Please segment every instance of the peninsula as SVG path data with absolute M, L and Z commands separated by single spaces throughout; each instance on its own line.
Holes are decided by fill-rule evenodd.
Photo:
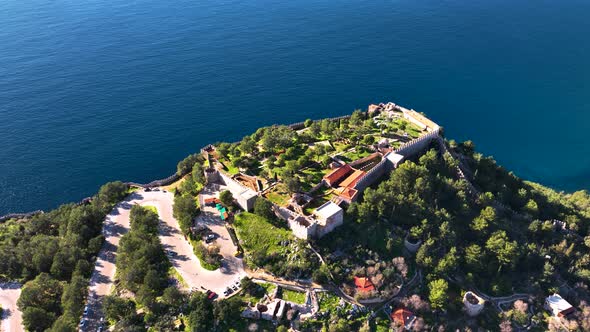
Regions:
M 306 331 L 468 331 L 477 330 L 590 331 L 590 195 L 584 191 L 566 194 L 519 178 L 476 150 L 473 143 L 446 139 L 443 128 L 423 114 L 390 102 L 372 105 L 343 117 L 264 127 L 234 143 L 213 143 L 178 163 L 177 172 L 168 178 L 147 184 L 116 182 L 105 184 L 94 197 L 50 211 L 3 217 L 0 226 L 0 275 L 4 280 L 0 294 L 3 311 L 2 329 L 6 331 Z

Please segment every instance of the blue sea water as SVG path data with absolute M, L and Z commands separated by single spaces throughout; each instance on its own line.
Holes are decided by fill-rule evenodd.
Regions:
M 565 190 L 590 189 L 590 148 L 585 139 L 590 127 L 590 1 L 504 0 L 296 0 L 173 0 L 5 0 L 0 2 L 0 214 L 49 208 L 93 194 L 101 184 L 115 179 L 144 182 L 172 174 L 177 161 L 210 142 L 238 139 L 264 125 L 341 115 L 374 102 L 393 101 L 425 113 L 444 126 L 448 138 L 472 139 L 481 152 L 492 155 L 519 176 Z

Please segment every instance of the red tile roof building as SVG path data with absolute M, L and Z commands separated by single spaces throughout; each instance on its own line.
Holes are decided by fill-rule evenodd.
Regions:
M 416 318 L 412 312 L 406 309 L 401 308 L 403 309 L 398 309 L 391 314 L 391 317 L 394 322 L 399 325 L 404 327 L 409 330 L 414 322 Z
M 347 164 L 334 170 L 328 174 L 323 177 L 324 180 L 328 185 L 333 187 L 353 171 L 352 167 Z
M 375 288 L 372 282 L 366 277 L 354 277 L 354 282 L 357 289 L 357 291 L 364 292 L 374 291 L 376 289 Z

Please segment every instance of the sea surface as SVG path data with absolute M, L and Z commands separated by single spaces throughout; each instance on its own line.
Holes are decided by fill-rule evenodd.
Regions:
M 446 137 L 473 140 L 478 149 L 524 178 L 567 191 L 590 188 L 590 146 L 586 138 L 590 130 L 590 1 L 586 0 L 388 0 L 166 0 L 0 0 L 0 214 L 50 208 L 94 194 L 102 183 L 114 180 L 145 182 L 173 174 L 177 161 L 212 141 L 236 141 L 260 126 L 342 115 L 376 102 L 392 101 L 425 113 L 445 127 Z

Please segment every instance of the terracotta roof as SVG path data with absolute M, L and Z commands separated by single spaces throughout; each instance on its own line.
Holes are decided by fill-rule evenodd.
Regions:
M 358 291 L 366 292 L 371 291 L 373 291 L 375 288 L 371 281 L 368 278 L 364 277 L 354 277 L 354 281 L 355 285 L 356 286 Z
M 395 311 L 391 314 L 391 319 L 392 317 L 393 321 L 405 327 L 409 327 L 413 322 L 415 318 L 414 314 L 410 311 L 402 308 Z
M 332 186 L 343 178 L 347 175 L 352 171 L 352 169 L 350 165 L 346 164 L 346 165 L 339 167 L 323 177 L 323 178 L 328 184 L 328 185 Z
M 348 187 L 342 187 L 337 190 L 338 195 L 343 198 L 351 201 L 355 199 L 358 193 L 358 190 Z
M 354 172 L 343 181 L 340 184 L 341 187 L 354 187 L 361 177 L 366 174 L 366 172 L 359 170 L 355 170 Z

